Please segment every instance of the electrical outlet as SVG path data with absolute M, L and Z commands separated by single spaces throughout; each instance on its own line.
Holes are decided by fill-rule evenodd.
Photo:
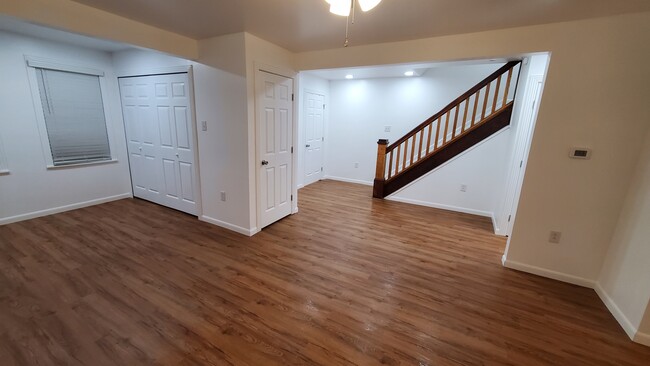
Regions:
M 384 128 L 384 132 L 391 132 L 391 127 L 393 126 L 385 126 Z
M 207 121 L 201 121 L 202 131 L 207 131 Z
M 354 168 L 359 168 L 359 163 L 357 162 L 354 163 Z
M 461 184 L 460 187 L 460 191 L 463 192 L 467 192 L 467 185 L 463 184 Z
M 226 195 L 225 191 L 221 191 L 220 193 L 220 197 L 221 201 L 224 201 L 225 203 L 226 199 Z
M 549 240 L 547 240 L 551 243 L 557 244 L 560 243 L 561 237 L 561 232 L 553 231 L 551 231 L 549 235 Z

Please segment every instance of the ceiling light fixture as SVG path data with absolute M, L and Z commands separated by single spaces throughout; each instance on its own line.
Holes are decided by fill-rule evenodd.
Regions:
M 330 12 L 340 16 L 344 16 L 348 18 L 346 24 L 346 35 L 345 40 L 344 47 L 347 47 L 349 43 L 349 27 L 350 23 L 354 25 L 355 7 L 357 1 L 362 11 L 366 12 L 371 10 L 377 6 L 382 0 L 325 0 L 330 6 Z
M 351 74 L 348 74 L 344 77 L 347 79 L 352 79 L 355 77 Z
M 404 74 L 404 75 L 409 77 L 414 76 L 415 72 L 414 74 L 414 71 L 406 71 Z

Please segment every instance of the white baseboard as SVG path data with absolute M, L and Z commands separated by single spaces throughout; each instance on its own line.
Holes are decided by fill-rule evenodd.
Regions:
M 8 217 L 0 219 L 0 225 L 3 225 L 15 222 L 27 220 L 35 218 L 54 214 L 72 210 L 91 206 L 109 202 L 133 197 L 131 192 L 117 195 L 71 204 L 33 212 Z
M 446 210 L 464 213 L 480 216 L 493 218 L 493 214 L 492 212 L 477 210 L 455 206 L 449 205 L 440 204 L 431 202 L 423 201 L 412 199 L 393 196 L 385 197 L 386 201 L 387 200 L 411 204 L 429 207 Z
M 550 270 L 522 263 L 509 260 L 506 258 L 502 258 L 502 262 L 505 267 L 512 269 L 537 275 L 580 286 L 590 288 L 594 288 L 595 284 L 594 280 L 584 278 Z
M 340 177 L 332 176 L 327 175 L 323 177 L 323 179 L 327 179 L 345 182 L 350 183 L 360 184 L 369 186 L 373 186 L 373 182 L 372 181 L 368 181 L 352 179 Z
M 200 220 L 232 231 L 251 237 L 253 235 L 257 232 L 257 228 L 248 229 L 223 221 L 204 215 L 200 216 Z
M 594 289 L 600 298 L 617 321 L 621 326 L 626 333 L 632 340 L 636 341 L 635 336 L 638 330 L 629 320 L 624 314 L 614 301 L 606 292 L 599 283 L 595 283 Z
M 498 227 L 498 223 L 494 213 L 491 213 L 491 219 L 493 227 L 493 232 L 494 230 L 495 235 L 504 236 L 506 235 L 502 234 L 500 228 Z
M 637 332 L 633 340 L 634 342 L 650 347 L 650 334 L 639 332 Z

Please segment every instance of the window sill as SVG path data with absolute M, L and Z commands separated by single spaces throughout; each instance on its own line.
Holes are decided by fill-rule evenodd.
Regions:
M 104 160 L 88 162 L 78 163 L 63 165 L 57 165 L 59 166 L 51 165 L 47 165 L 47 169 L 50 170 L 56 170 L 73 168 L 80 167 L 109 164 L 118 162 L 118 160 L 116 159 L 113 159 L 109 160 Z
M 10 173 L 11 172 L 7 169 L 0 169 L 0 176 L 3 175 L 9 175 Z

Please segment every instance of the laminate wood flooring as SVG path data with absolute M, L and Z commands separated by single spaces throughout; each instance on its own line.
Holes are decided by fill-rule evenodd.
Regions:
M 198 221 L 194 217 L 141 200 L 127 199 L 0 227 L 0 365 L 519 365 L 650 365 L 650 349 L 631 342 L 592 290 L 502 268 L 500 260 L 506 241 L 492 234 L 490 219 L 371 198 L 371 187 L 324 180 L 299 190 L 299 213 L 279 221 L 250 238 Z

